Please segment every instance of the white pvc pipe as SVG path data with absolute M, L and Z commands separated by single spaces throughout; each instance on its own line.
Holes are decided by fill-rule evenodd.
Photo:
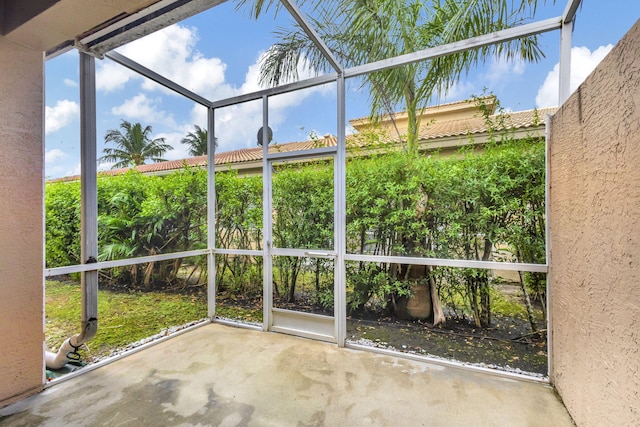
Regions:
M 57 353 L 46 351 L 45 356 L 46 367 L 49 369 L 60 369 L 65 366 L 67 362 L 72 361 L 66 356 L 71 352 L 75 352 L 76 348 L 71 343 L 71 338 L 67 338 L 64 342 L 60 347 Z

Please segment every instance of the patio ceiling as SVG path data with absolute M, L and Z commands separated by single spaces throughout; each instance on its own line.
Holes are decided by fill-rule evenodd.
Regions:
M 62 53 L 74 47 L 93 49 L 94 54 L 106 52 L 203 11 L 224 2 L 225 0 L 35 0 L 0 0 L 0 34 L 16 43 L 44 51 L 50 56 Z

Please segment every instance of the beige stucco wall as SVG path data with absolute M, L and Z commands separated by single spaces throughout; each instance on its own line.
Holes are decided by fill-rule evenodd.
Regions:
M 0 346 L 2 353 L 0 360 L 0 406 L 42 388 L 43 380 L 43 224 L 43 149 L 42 145 L 43 119 L 43 66 L 42 53 L 22 47 L 0 36 L 0 258 Z
M 551 379 L 578 426 L 623 426 L 640 425 L 640 128 L 640 20 L 551 120 L 550 157 L 551 312 L 553 330 Z

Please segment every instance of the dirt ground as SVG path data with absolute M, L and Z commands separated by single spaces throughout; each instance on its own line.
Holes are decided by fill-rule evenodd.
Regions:
M 532 334 L 528 323 L 519 319 L 509 318 L 495 318 L 491 328 L 478 329 L 467 319 L 448 318 L 445 324 L 434 327 L 428 323 L 398 320 L 387 317 L 376 320 L 350 317 L 347 324 L 347 337 L 350 342 L 450 360 L 513 372 L 524 373 L 536 376 L 547 376 L 547 360 L 546 333 Z
M 517 317 L 507 317 L 493 316 L 491 328 L 476 328 L 471 319 L 448 316 L 446 322 L 435 327 L 429 322 L 401 320 L 381 311 L 366 311 L 362 314 L 347 317 L 347 340 L 352 343 L 439 358 L 512 372 L 522 373 L 539 377 L 547 376 L 548 368 L 546 329 L 534 334 L 528 322 Z M 303 304 L 299 301 L 293 305 L 280 301 L 275 304 L 280 308 L 303 311 L 327 315 L 333 315 L 311 304 Z M 229 304 L 245 310 L 251 308 L 255 310 L 261 307 L 261 299 L 252 302 L 239 300 L 225 300 L 221 306 Z

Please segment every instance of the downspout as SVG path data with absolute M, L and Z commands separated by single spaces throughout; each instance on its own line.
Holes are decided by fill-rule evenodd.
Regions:
M 97 165 L 96 124 L 95 69 L 95 57 L 79 51 L 80 69 L 80 111 L 81 133 L 81 257 L 84 264 L 97 263 L 98 251 L 97 218 Z M 81 332 L 64 341 L 57 353 L 45 351 L 45 364 L 48 369 L 61 369 L 67 362 L 78 360 L 77 349 L 93 338 L 97 331 L 98 319 L 98 270 L 92 270 L 81 273 L 82 307 Z

